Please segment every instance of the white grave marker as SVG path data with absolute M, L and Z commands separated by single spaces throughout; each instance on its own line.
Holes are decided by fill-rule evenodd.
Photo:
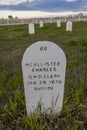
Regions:
M 29 34 L 34 34 L 35 32 L 34 25 L 35 24 L 31 23 L 29 25 Z
M 43 26 L 43 21 L 40 21 L 39 24 L 40 28 L 44 27 Z
M 61 21 L 59 20 L 57 20 L 57 27 L 61 27 Z
M 69 20 L 66 24 L 66 31 L 72 31 L 72 22 L 70 21 Z
M 51 42 L 45 41 L 39 41 L 41 42 L 37 42 L 29 47 L 25 52 L 22 61 L 22 65 L 23 77 L 25 93 L 26 106 L 27 110 L 27 115 L 36 110 L 39 102 L 41 103 L 42 107 L 42 112 L 46 111 L 48 108 L 52 108 L 52 102 L 53 104 L 53 110 L 54 114 L 55 114 L 61 111 L 63 102 L 64 90 L 65 73 L 66 69 L 66 58 L 64 53 L 62 49 L 57 45 Z M 47 114 L 50 114 L 50 110 L 49 111 L 48 109 Z M 56 105 L 55 103 L 56 101 Z

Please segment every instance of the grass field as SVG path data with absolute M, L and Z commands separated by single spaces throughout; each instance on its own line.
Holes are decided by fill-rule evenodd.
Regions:
M 0 26 L 0 130 L 87 130 L 87 22 L 77 22 L 73 23 L 73 31 L 71 32 L 66 32 L 65 27 L 65 23 L 62 23 L 62 24 L 61 28 L 57 28 L 55 24 L 46 24 L 45 23 L 44 28 L 39 28 L 39 25 L 35 25 L 35 34 L 33 35 L 29 35 L 28 32 L 28 25 Z M 46 40 L 51 41 L 56 43 L 64 50 L 67 60 L 66 76 L 65 83 L 65 88 L 64 97 L 63 108 L 60 114 L 54 115 L 52 113 L 48 116 L 43 114 L 38 118 L 36 113 L 35 113 L 28 118 L 27 119 L 26 112 L 26 108 L 25 104 L 24 91 L 22 75 L 21 63 L 23 55 L 27 47 L 36 42 L 36 41 L 40 41 L 42 40 Z

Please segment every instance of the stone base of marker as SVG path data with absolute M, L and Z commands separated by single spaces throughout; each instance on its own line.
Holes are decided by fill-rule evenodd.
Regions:
M 50 112 L 51 108 L 54 114 L 55 114 L 61 111 L 63 103 L 64 89 L 65 74 L 66 66 L 66 59 L 65 55 L 63 51 L 59 46 L 54 43 L 47 41 L 39 41 L 30 46 L 25 52 L 22 61 L 22 68 L 24 85 L 25 95 L 26 105 L 27 113 L 28 117 L 32 111 L 33 112 L 37 111 L 38 107 L 38 105 L 41 105 L 42 111 L 41 109 L 42 114 L 44 112 L 46 112 L 46 114 L 50 114 Z

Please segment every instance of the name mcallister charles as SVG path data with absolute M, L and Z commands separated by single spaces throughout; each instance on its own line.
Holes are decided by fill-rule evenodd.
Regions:
M 55 72 L 56 71 L 56 67 L 60 66 L 60 62 L 32 62 L 28 63 L 25 63 L 25 65 L 27 68 L 28 66 L 30 70 L 31 68 L 32 72 Z

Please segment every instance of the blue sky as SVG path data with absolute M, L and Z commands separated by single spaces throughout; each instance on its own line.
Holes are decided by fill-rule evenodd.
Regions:
M 12 10 L 23 11 L 21 10 L 26 11 L 38 11 L 53 12 L 57 12 L 72 11 L 78 12 L 81 11 L 79 12 L 83 11 L 87 11 L 87 0 L 0 0 L 0 10 Z

